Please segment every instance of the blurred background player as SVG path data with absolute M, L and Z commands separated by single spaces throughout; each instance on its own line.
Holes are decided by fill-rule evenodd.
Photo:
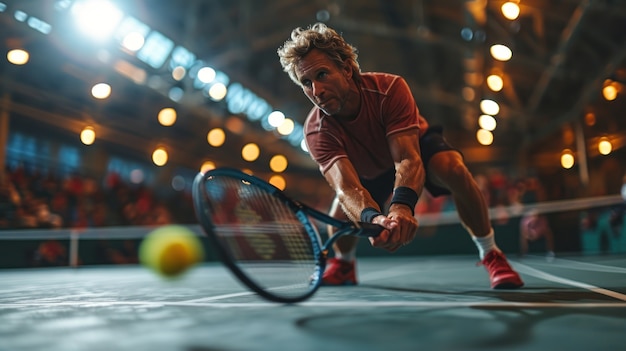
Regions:
M 554 236 L 546 216 L 541 214 L 536 210 L 533 209 L 524 214 L 520 222 L 520 254 L 522 257 L 527 255 L 529 250 L 529 243 L 539 243 L 543 241 L 545 245 L 546 258 L 550 261 L 554 259 L 555 255 L 554 250 Z

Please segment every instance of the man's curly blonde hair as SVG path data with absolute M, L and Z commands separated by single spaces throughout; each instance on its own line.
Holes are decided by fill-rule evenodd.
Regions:
M 357 59 L 357 49 L 348 43 L 334 30 L 321 23 L 317 23 L 305 29 L 300 27 L 293 30 L 291 34 L 291 39 L 287 40 L 277 51 L 283 69 L 297 85 L 301 85 L 295 73 L 296 66 L 301 59 L 313 49 L 318 49 L 322 51 L 338 65 L 338 67 L 343 67 L 347 64 L 352 68 L 354 81 L 360 81 L 360 68 Z

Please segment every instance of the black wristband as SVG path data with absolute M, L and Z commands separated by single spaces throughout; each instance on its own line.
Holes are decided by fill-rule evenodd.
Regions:
M 382 215 L 383 214 L 376 209 L 372 207 L 369 207 L 362 210 L 360 216 L 360 221 L 363 222 L 367 223 L 371 223 L 374 218 L 380 215 Z
M 399 204 L 403 204 L 409 207 L 414 215 L 414 209 L 418 201 L 419 197 L 417 193 L 413 189 L 403 186 L 395 188 L 390 204 L 398 203 Z

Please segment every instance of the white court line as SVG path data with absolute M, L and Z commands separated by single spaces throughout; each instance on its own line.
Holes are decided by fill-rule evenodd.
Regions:
M 181 301 L 184 303 L 196 302 L 211 301 L 226 299 L 232 297 L 238 297 L 243 296 L 256 295 L 256 293 L 251 291 L 246 291 L 248 292 L 243 292 L 227 294 L 208 297 L 190 300 Z M 276 290 L 289 289 L 293 287 L 302 287 L 302 284 L 295 284 L 293 285 L 288 285 L 267 289 L 265 290 Z
M 623 301 L 626 301 L 626 295 L 610 290 L 602 288 L 589 284 L 564 278 L 560 277 L 541 271 L 520 263 L 514 263 L 515 267 L 518 271 L 518 272 L 534 276 L 538 278 L 550 281 L 582 288 Z
M 183 301 L 183 303 L 194 303 L 208 301 L 212 301 L 230 298 L 233 297 L 248 296 L 257 294 L 255 292 L 247 291 L 245 292 L 234 293 L 215 296 L 196 299 L 188 300 Z
M 626 273 L 626 268 L 620 267 L 610 266 L 594 263 L 571 260 L 561 258 L 557 258 L 552 262 L 546 262 L 541 265 L 562 268 L 570 269 L 575 270 L 588 271 L 608 273 Z M 545 258 L 541 256 L 533 256 L 544 260 L 545 262 Z
M 599 308 L 626 308 L 626 302 L 569 303 L 547 302 L 479 302 L 445 301 L 339 301 L 325 302 L 310 301 L 293 304 L 307 307 L 358 308 L 415 307 L 433 309 L 468 308 L 527 308 L 531 309 L 544 308 L 572 308 L 576 309 Z M 132 301 L 102 301 L 98 302 L 78 301 L 68 301 L 53 303 L 30 302 L 18 303 L 0 303 L 0 309 L 11 309 L 29 307 L 49 308 L 66 306 L 73 307 L 84 307 L 88 308 L 99 307 L 131 306 L 146 307 L 163 307 L 167 306 L 188 307 L 237 308 L 273 308 L 284 304 L 267 302 L 237 303 L 209 303 L 168 302 Z

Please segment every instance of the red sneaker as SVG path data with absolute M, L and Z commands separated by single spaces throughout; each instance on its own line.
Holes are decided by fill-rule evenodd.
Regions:
M 522 287 L 524 284 L 519 275 L 512 269 L 503 253 L 496 250 L 491 250 L 484 258 L 481 263 L 484 265 L 490 276 L 491 286 L 492 289 L 513 289 Z
M 354 261 L 350 262 L 342 260 L 336 258 L 332 258 L 327 261 L 327 265 L 322 278 L 322 285 L 330 286 L 349 285 L 357 285 L 355 262 Z

